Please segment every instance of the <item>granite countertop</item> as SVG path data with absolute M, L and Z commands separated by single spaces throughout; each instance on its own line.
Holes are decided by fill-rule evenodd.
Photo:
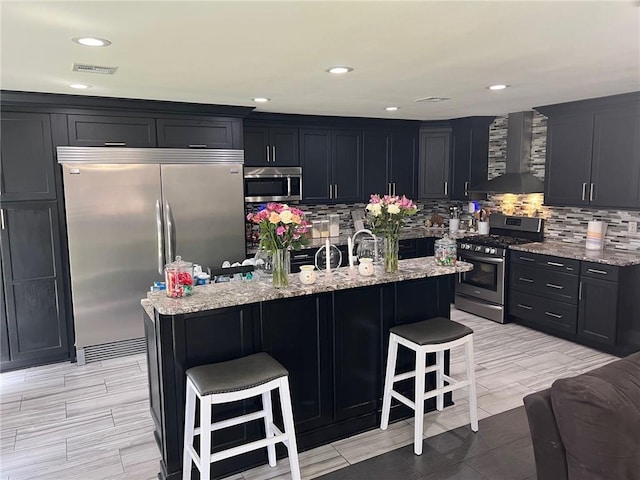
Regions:
M 149 299 L 141 299 L 141 304 L 143 308 L 151 320 L 154 320 L 154 309 L 153 305 Z
M 341 267 L 328 276 L 322 272 L 318 272 L 318 280 L 312 285 L 305 285 L 300 282 L 298 274 L 289 274 L 289 287 L 282 289 L 277 289 L 272 286 L 270 277 L 261 280 L 241 281 L 204 285 L 195 287 L 193 295 L 178 299 L 167 297 L 165 291 L 147 292 L 147 299 L 140 300 L 144 308 L 147 300 L 160 314 L 167 315 L 183 314 L 274 300 L 354 288 L 458 273 L 472 270 L 473 265 L 469 263 L 459 262 L 454 266 L 436 266 L 432 256 L 399 261 L 399 272 L 392 274 L 387 274 L 381 271 L 370 277 L 365 277 L 358 274 L 357 268 Z
M 548 255 L 585 261 L 622 267 L 636 265 L 640 264 L 640 252 L 615 250 L 611 249 L 597 250 L 587 250 L 583 244 L 574 244 L 558 241 L 545 241 L 540 243 L 533 243 L 510 246 L 512 250 Z

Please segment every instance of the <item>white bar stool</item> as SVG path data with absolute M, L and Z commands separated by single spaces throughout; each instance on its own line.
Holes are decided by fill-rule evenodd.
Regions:
M 210 480 L 211 463 L 254 450 L 267 447 L 269 466 L 276 467 L 276 456 L 275 443 L 282 442 L 287 446 L 292 480 L 300 480 L 299 465 L 287 371 L 282 365 L 266 353 L 262 352 L 230 361 L 194 367 L 187 370 L 183 465 L 183 480 L 190 480 L 192 460 L 200 471 L 200 480 Z M 255 420 L 264 418 L 266 438 L 211 454 L 211 432 Z M 211 423 L 211 405 L 242 400 L 262 394 L 263 410 L 218 422 Z M 279 389 L 284 429 L 284 434 L 273 422 L 271 390 Z M 200 400 L 200 428 L 195 428 L 196 398 Z M 200 454 L 197 453 L 193 445 L 195 437 L 200 435 Z
M 444 407 L 444 394 L 460 388 L 468 387 L 471 428 L 475 433 L 478 429 L 477 406 L 474 362 L 473 355 L 473 330 L 457 322 L 441 317 L 437 317 L 425 321 L 392 327 L 390 333 L 385 382 L 384 386 L 381 429 L 386 430 L 388 426 L 392 396 L 415 411 L 414 450 L 415 455 L 421 455 L 423 444 L 424 401 L 435 396 L 437 410 L 442 411 Z M 444 351 L 461 345 L 465 345 L 466 367 L 466 380 L 456 380 L 444 373 Z M 402 345 L 416 352 L 416 365 L 414 371 L 395 375 L 398 345 Z M 415 401 L 411 400 L 393 389 L 393 383 L 415 377 Z M 430 372 L 436 372 L 436 388 L 425 393 L 425 375 Z M 436 365 L 426 368 L 426 354 L 436 352 Z M 446 380 L 448 385 L 443 385 Z

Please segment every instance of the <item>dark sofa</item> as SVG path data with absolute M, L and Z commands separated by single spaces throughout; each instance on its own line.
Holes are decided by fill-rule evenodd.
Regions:
M 524 400 L 532 437 L 538 480 L 640 480 L 640 351 L 627 357 L 616 360 L 604 366 L 574 377 L 556 380 L 549 389 L 526 396 Z

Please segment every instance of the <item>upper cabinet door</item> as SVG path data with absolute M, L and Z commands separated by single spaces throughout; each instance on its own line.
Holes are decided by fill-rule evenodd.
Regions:
M 390 169 L 390 137 L 389 132 L 372 130 L 363 132 L 363 190 L 364 200 L 367 202 L 371 194 L 391 194 L 391 183 L 388 173 Z
M 300 130 L 300 159 L 302 168 L 303 182 L 303 200 L 310 203 L 315 202 L 322 202 L 329 201 L 333 190 L 331 179 L 331 160 L 332 156 L 331 147 L 331 131 L 319 129 Z
M 595 113 L 594 126 L 593 151 L 591 173 L 591 184 L 589 188 L 590 206 L 607 207 L 636 208 L 640 207 L 640 103 L 634 107 Z
M 451 129 L 447 128 L 434 128 L 420 130 L 420 152 L 419 175 L 419 197 L 425 199 L 441 199 L 448 198 L 449 194 L 449 177 L 450 155 Z
M 298 129 L 293 128 L 275 127 L 269 128 L 269 146 L 271 150 L 271 166 L 299 166 Z
M 102 146 L 125 147 L 156 147 L 156 126 L 155 119 L 151 118 L 120 116 L 68 115 L 69 146 Z
M 470 200 L 469 188 L 488 179 L 488 162 L 489 128 L 495 117 L 470 117 L 453 121 L 453 144 L 450 193 L 450 199 L 461 200 Z M 477 192 L 473 199 L 479 199 Z
M 332 131 L 333 154 L 332 177 L 333 190 L 332 197 L 333 201 L 348 202 L 357 202 L 362 200 L 362 188 L 361 165 L 362 152 L 361 145 L 361 136 L 360 132 L 350 131 Z
M 175 148 L 198 148 L 221 149 L 237 149 L 242 148 L 241 136 L 242 132 L 242 124 L 240 119 L 228 118 L 196 118 L 192 119 L 156 119 L 158 147 Z
M 392 134 L 391 160 L 390 171 L 390 181 L 392 184 L 392 194 L 401 196 L 404 195 L 411 199 L 415 199 L 416 192 L 417 150 L 417 128 L 416 131 L 399 131 Z
M 244 126 L 244 141 L 245 163 L 246 166 L 267 166 L 271 165 L 270 160 L 270 150 L 268 129 L 261 127 L 252 127 Z
M 298 132 L 298 128 L 252 126 L 244 126 L 244 135 L 245 165 L 250 166 L 299 166 L 300 162 L 299 157 Z
M 546 205 L 567 206 L 578 206 L 589 205 L 593 124 L 593 113 L 578 113 L 552 116 L 548 119 L 544 201 Z M 617 178 L 622 178 L 622 172 L 616 172 Z
M 1 119 L 1 134 L 0 197 L 1 201 L 26 200 L 44 200 L 56 198 L 54 174 L 54 162 L 50 118 L 48 114 L 3 111 Z

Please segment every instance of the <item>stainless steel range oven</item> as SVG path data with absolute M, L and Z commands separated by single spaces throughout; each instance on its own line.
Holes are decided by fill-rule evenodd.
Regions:
M 508 286 L 508 246 L 516 244 L 529 243 L 543 240 L 543 220 L 538 218 L 507 216 L 495 214 L 490 217 L 490 235 L 469 236 L 458 240 L 458 259 L 475 265 L 472 271 L 459 273 L 456 287 L 455 304 L 457 308 L 501 323 L 505 323 L 506 301 Z

